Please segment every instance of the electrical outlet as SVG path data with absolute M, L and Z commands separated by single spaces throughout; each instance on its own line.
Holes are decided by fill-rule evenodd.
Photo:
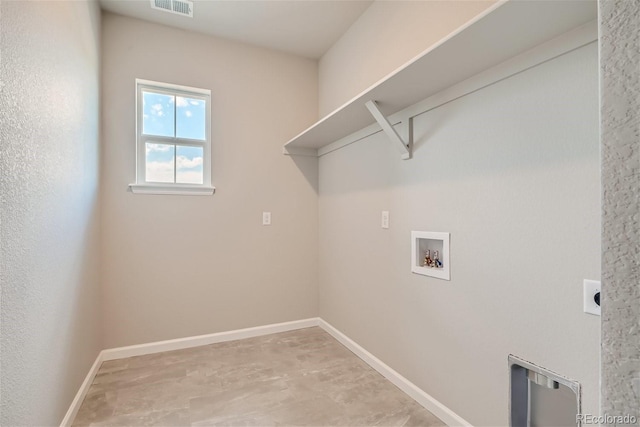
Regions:
M 381 227 L 384 229 L 388 229 L 389 227 L 389 211 L 382 211 L 381 218 Z
M 583 282 L 583 311 L 586 313 L 592 314 L 600 316 L 601 314 L 600 297 L 601 283 L 600 281 L 590 280 L 585 279 Z
M 271 212 L 263 212 L 262 217 L 262 224 L 265 225 L 271 225 Z

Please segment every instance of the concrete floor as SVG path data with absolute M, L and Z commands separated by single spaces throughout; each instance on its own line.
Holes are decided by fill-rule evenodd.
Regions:
M 104 362 L 95 378 L 74 422 L 73 426 L 116 426 L 155 425 L 194 426 L 215 425 L 259 426 L 294 425 L 359 426 L 441 426 L 445 424 L 388 381 L 320 328 L 316 327 L 260 337 Z

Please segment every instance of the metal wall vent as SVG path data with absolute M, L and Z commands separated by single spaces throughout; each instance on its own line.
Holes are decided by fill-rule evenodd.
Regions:
M 193 17 L 193 2 L 188 0 L 150 0 L 152 8 L 176 14 L 183 16 Z

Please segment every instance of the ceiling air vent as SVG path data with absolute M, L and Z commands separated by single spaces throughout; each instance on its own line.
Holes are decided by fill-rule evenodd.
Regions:
M 150 0 L 152 8 L 184 16 L 193 17 L 193 2 L 188 0 Z

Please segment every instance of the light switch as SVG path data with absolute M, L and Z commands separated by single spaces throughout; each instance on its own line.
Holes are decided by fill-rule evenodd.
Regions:
M 381 227 L 384 229 L 388 229 L 389 227 L 389 211 L 382 211 L 381 220 Z
M 271 212 L 263 212 L 262 217 L 262 224 L 265 225 L 271 225 Z

